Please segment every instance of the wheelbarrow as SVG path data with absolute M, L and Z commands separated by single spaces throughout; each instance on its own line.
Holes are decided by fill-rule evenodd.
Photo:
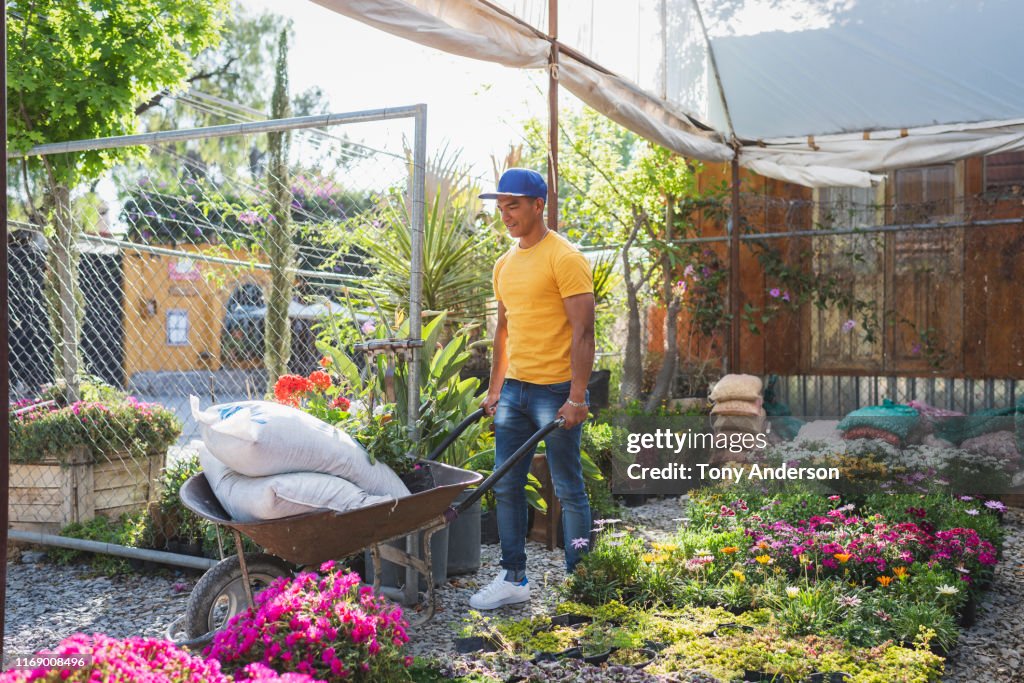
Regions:
M 225 558 L 202 576 L 190 594 L 186 614 L 168 626 L 168 640 L 184 631 L 187 639 L 175 641 L 180 645 L 202 648 L 235 615 L 253 604 L 253 593 L 282 576 L 292 575 L 296 567 L 315 566 L 369 549 L 373 564 L 374 592 L 380 592 L 381 558 L 413 571 L 416 579 L 422 575 L 426 584 L 426 595 L 414 624 L 430 621 L 436 608 L 430 544 L 432 535 L 454 521 L 460 513 L 470 508 L 549 433 L 565 424 L 560 417 L 540 429 L 484 481 L 481 474 L 436 462 L 436 458 L 485 412 L 481 408 L 465 419 L 419 464 L 433 481 L 430 487 L 399 499 L 345 512 L 320 510 L 268 521 L 242 522 L 232 520 L 215 497 L 203 472 L 191 477 L 180 489 L 181 502 L 195 514 L 233 532 L 236 555 Z M 389 542 L 422 532 L 422 556 L 394 547 Z M 266 553 L 244 553 L 242 534 L 264 548 Z M 462 491 L 477 483 L 476 489 L 458 505 L 452 504 Z

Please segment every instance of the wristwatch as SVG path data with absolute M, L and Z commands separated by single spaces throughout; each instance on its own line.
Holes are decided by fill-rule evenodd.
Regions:
M 568 404 L 573 407 L 580 408 L 589 407 L 589 404 L 586 402 L 576 402 L 570 399 L 566 399 Z

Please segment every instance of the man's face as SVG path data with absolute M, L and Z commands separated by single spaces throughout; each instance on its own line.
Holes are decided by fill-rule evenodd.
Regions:
M 542 221 L 544 201 L 538 198 L 509 196 L 502 196 L 497 199 L 497 207 L 500 212 L 502 221 L 509 231 L 510 235 L 516 239 L 532 232 Z

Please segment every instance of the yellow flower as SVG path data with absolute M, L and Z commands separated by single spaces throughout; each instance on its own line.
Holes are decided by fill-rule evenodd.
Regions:
M 850 559 L 852 555 L 847 553 L 835 553 L 834 558 L 838 560 L 840 563 L 844 564 Z
M 646 553 L 642 555 L 642 560 L 646 563 L 651 563 L 655 560 L 655 555 L 652 553 Z
M 666 543 L 665 544 L 659 543 L 652 543 L 652 547 L 656 550 L 668 552 L 671 552 L 677 549 L 678 546 L 676 544 Z
M 806 565 L 810 563 L 810 560 L 806 554 L 800 554 L 798 558 L 801 565 Z
M 745 582 L 745 574 L 741 571 L 737 570 L 733 570 L 732 575 L 740 582 Z
M 760 555 L 755 557 L 756 562 L 763 565 L 769 564 L 773 562 L 773 560 L 770 555 Z
M 908 569 L 905 567 L 897 567 L 892 569 L 892 572 L 895 577 L 902 581 L 906 579 L 908 575 Z
M 879 576 L 875 578 L 883 587 L 887 587 L 892 581 L 894 577 L 886 576 Z
M 721 552 L 728 555 L 737 552 L 739 548 L 735 546 L 726 546 L 721 549 Z

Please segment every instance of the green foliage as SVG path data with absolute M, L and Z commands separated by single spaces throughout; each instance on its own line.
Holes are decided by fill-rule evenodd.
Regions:
M 169 533 L 165 534 L 170 538 L 177 538 L 187 543 L 201 543 L 205 535 L 204 526 L 208 523 L 183 505 L 180 496 L 180 490 L 187 480 L 201 471 L 198 455 L 194 455 L 178 460 L 162 470 L 158 485 L 160 492 L 158 507 L 162 523 L 170 527 Z
M 80 401 L 65 407 L 42 408 L 18 415 L 11 415 L 9 419 L 11 461 L 23 463 L 37 462 L 47 457 L 54 457 L 64 463 L 74 447 L 84 447 L 95 462 L 103 462 L 106 456 L 113 453 L 127 453 L 132 457 L 142 457 L 148 454 L 165 452 L 177 439 L 181 431 L 181 424 L 173 412 L 157 404 L 140 403 L 132 396 L 124 400 L 104 401 Z
M 456 156 L 443 152 L 428 163 L 427 195 L 424 219 L 422 305 L 424 311 L 446 311 L 451 326 L 479 323 L 483 319 L 491 292 L 491 273 L 494 262 L 506 246 L 496 229 L 496 222 L 479 213 L 478 189 Z M 325 228 L 322 232 L 322 243 L 337 250 L 339 257 L 352 251 L 363 253 L 373 270 L 372 278 L 360 288 L 350 290 L 356 300 L 378 309 L 390 317 L 409 306 L 412 228 L 410 199 L 404 187 L 393 190 L 380 200 L 377 206 L 342 225 Z
M 100 515 L 86 522 L 78 522 L 70 524 L 61 529 L 59 536 L 108 543 L 130 547 L 145 548 L 151 546 L 151 537 L 145 512 L 124 514 L 114 521 Z M 132 569 L 129 559 L 98 553 L 91 553 L 61 548 L 52 548 L 47 551 L 48 556 L 59 564 L 68 564 L 88 558 L 93 569 L 109 576 L 130 573 Z
M 217 43 L 228 6 L 227 0 L 140 0 L 131 4 L 109 0 L 95 0 L 89 3 L 69 3 L 58 0 L 33 1 L 13 0 L 7 4 L 8 28 L 8 143 L 12 150 L 23 151 L 41 143 L 100 138 L 135 133 L 136 107 L 161 90 L 182 88 L 189 71 L 191 56 Z M 120 150 L 97 150 L 54 157 L 49 172 L 51 183 L 73 186 L 82 178 L 96 178 L 120 159 L 139 152 L 137 147 Z

